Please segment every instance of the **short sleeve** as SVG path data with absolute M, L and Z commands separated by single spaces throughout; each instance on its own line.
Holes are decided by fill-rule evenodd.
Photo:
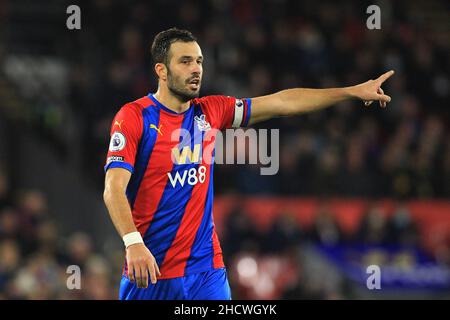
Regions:
M 217 129 L 247 127 L 251 114 L 251 99 L 247 98 L 240 99 L 234 97 L 215 95 L 217 96 L 207 96 L 200 99 L 203 104 L 213 119 L 212 119 L 216 125 Z
M 140 108 L 131 104 L 127 104 L 122 107 L 113 119 L 110 132 L 110 141 L 107 155 L 106 164 L 104 168 L 105 173 L 110 168 L 123 168 L 128 170 L 133 173 L 136 154 L 139 143 L 142 133 L 143 122 L 142 115 Z

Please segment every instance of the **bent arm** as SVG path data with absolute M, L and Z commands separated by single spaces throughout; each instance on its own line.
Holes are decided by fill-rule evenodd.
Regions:
M 395 73 L 390 71 L 377 78 L 355 86 L 338 88 L 320 89 L 299 88 L 283 90 L 276 93 L 260 97 L 252 98 L 252 112 L 249 123 L 252 124 L 269 119 L 273 117 L 296 115 L 316 111 L 336 104 L 349 99 L 359 99 L 367 101 L 379 101 L 381 106 L 385 108 L 386 104 L 392 99 L 384 93 L 381 88 L 382 83 Z
M 131 210 L 125 191 L 131 176 L 131 172 L 125 169 L 119 168 L 111 168 L 106 172 L 105 185 L 103 196 L 104 201 L 114 225 L 121 237 L 128 233 L 137 231 L 136 227 L 132 218 Z

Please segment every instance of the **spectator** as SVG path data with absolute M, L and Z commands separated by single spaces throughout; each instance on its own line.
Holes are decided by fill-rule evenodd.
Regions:
M 21 255 L 20 250 L 18 246 L 15 241 L 10 239 L 1 241 L 0 242 L 0 298 L 2 293 L 6 293 L 7 285 L 11 280 L 14 276 L 18 269 L 20 265 L 21 259 Z M 4 295 L 3 298 L 7 298 Z
M 229 214 L 225 223 L 225 228 L 226 232 L 224 235 L 224 253 L 226 258 L 240 251 L 259 252 L 259 246 L 261 238 L 260 234 L 253 222 L 246 213 L 236 206 L 235 209 Z
M 388 222 L 387 229 L 388 229 L 387 236 L 387 242 L 390 243 L 400 244 L 401 245 L 415 247 L 419 246 L 418 229 L 416 225 L 412 220 L 410 212 L 405 204 L 400 203 L 395 209 L 393 214 L 390 218 Z
M 265 253 L 278 253 L 289 252 L 293 250 L 290 248 L 295 248 L 300 245 L 300 244 L 303 239 L 303 233 L 301 230 L 298 222 L 293 215 L 288 212 L 282 212 L 273 222 L 271 228 L 265 233 L 264 250 Z
M 335 218 L 332 213 L 331 213 L 327 204 L 322 204 L 319 208 L 314 220 L 310 234 L 309 239 L 314 242 L 324 245 L 329 246 L 337 245 L 343 241 L 343 234 Z
M 378 245 L 387 244 L 389 239 L 388 236 L 388 226 L 384 211 L 382 207 L 376 204 L 372 204 L 368 206 L 367 210 L 362 219 L 356 235 L 356 240 L 360 243 L 374 245 Z

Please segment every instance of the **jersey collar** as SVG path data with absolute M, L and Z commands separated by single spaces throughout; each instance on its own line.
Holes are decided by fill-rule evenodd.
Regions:
M 191 105 L 192 107 L 192 102 L 190 102 L 190 107 L 184 111 L 179 113 L 172 110 L 164 105 L 155 98 L 153 93 L 149 93 L 148 96 L 155 104 L 163 110 L 172 114 L 177 115 L 181 115 L 185 114 L 189 109 L 190 111 Z

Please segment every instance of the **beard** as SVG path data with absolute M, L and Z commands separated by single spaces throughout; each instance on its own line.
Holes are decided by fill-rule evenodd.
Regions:
M 200 83 L 197 90 L 191 90 L 188 86 L 190 80 L 195 77 L 184 80 L 179 77 L 172 74 L 168 68 L 167 81 L 167 85 L 170 92 L 182 102 L 186 102 L 192 99 L 199 97 Z

